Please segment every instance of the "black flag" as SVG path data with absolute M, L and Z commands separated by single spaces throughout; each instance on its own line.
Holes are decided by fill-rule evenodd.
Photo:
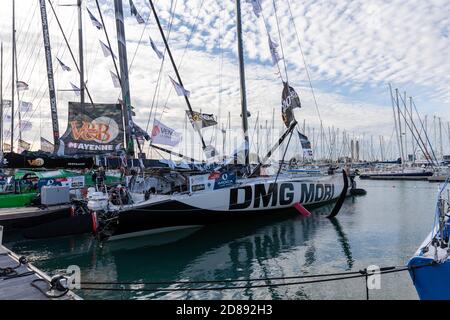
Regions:
M 283 122 L 285 123 L 286 127 L 290 127 L 289 126 L 295 118 L 293 113 L 293 109 L 296 108 L 301 108 L 301 103 L 298 95 L 295 90 L 291 87 L 289 86 L 287 82 L 284 82 L 284 87 L 282 93 L 282 114 Z

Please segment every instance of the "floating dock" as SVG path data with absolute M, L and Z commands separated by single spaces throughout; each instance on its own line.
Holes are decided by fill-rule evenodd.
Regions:
M 2 239 L 3 227 L 0 225 L 0 300 L 83 300 L 71 291 L 61 291 L 51 288 L 51 278 L 42 271 L 25 261 L 2 245 Z
M 55 205 L 46 207 L 44 206 L 16 207 L 18 208 L 0 208 L 0 225 L 7 227 L 27 227 L 65 217 L 68 217 L 70 214 L 70 205 L 64 204 L 66 205 Z

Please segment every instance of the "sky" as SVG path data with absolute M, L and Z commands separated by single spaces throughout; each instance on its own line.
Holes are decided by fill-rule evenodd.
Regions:
M 258 113 L 260 124 L 275 122 L 275 126 L 282 127 L 280 108 L 282 84 L 277 67 L 273 65 L 268 44 L 266 25 L 272 39 L 279 44 L 278 51 L 284 56 L 289 82 L 299 93 L 303 107 L 296 111 L 297 121 L 318 129 L 321 121 L 325 127 L 339 128 L 355 135 L 391 137 L 394 126 L 388 83 L 413 97 L 421 113 L 429 117 L 440 116 L 445 128 L 450 120 L 450 14 L 450 1 L 446 0 L 303 0 L 262 0 L 263 15 L 258 18 L 254 13 L 251 4 L 242 0 L 243 38 L 245 53 L 248 107 L 251 114 L 250 127 L 254 126 Z M 221 125 L 226 123 L 229 112 L 233 126 L 240 126 L 240 101 L 236 35 L 235 4 L 234 0 L 160 0 L 155 2 L 164 31 L 168 33 L 172 8 L 174 13 L 169 38 L 169 43 L 185 86 L 191 93 L 191 103 L 194 109 L 216 114 Z M 33 111 L 22 116 L 33 123 L 33 131 L 24 132 L 24 140 L 38 144 L 39 135 L 51 140 L 51 125 L 49 113 L 48 92 L 38 0 L 17 0 L 16 5 L 16 30 L 19 79 L 29 84 L 30 89 L 21 95 L 21 100 L 33 102 Z M 134 0 L 136 8 L 147 23 L 140 25 L 130 13 L 129 1 L 124 1 L 125 24 L 132 104 L 136 112 L 135 122 L 146 129 L 162 62 L 149 46 L 149 35 L 160 50 L 164 51 L 164 45 L 146 0 Z M 95 102 L 116 102 L 120 95 L 119 89 L 114 88 L 110 73 L 114 68 L 111 57 L 104 57 L 98 41 L 106 42 L 105 33 L 93 26 L 86 11 L 87 7 L 100 20 L 94 0 L 83 0 L 83 27 L 87 86 Z M 62 135 L 67 124 L 67 103 L 78 99 L 74 93 L 66 90 L 71 88 L 70 82 L 79 85 L 76 71 L 63 71 L 56 61 L 57 57 L 74 70 L 74 64 L 54 17 L 47 2 L 58 100 L 59 124 Z M 169 126 L 178 129 L 183 129 L 185 102 L 172 89 L 168 76 L 175 78 L 175 74 L 167 58 L 162 69 L 161 80 L 153 115 Z M 10 99 L 12 0 L 3 0 L 0 12 L 0 39 L 4 47 L 4 99 Z M 77 8 L 63 5 L 77 2 L 74 0 L 53 0 L 55 9 L 74 52 L 78 55 L 77 34 Z M 118 54 L 113 1 L 99 0 L 114 54 Z M 316 107 L 305 67 L 306 62 L 317 103 Z M 281 60 L 280 67 L 284 78 L 284 66 Z

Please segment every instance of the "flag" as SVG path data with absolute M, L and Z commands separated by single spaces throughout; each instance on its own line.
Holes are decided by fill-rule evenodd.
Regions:
M 297 130 L 297 131 L 300 141 L 303 151 L 304 157 L 313 157 L 313 154 L 310 141 L 309 140 L 306 135 L 303 134 Z
M 301 104 L 300 99 L 298 95 L 294 89 L 286 82 L 283 83 L 284 87 L 282 93 L 282 97 L 281 101 L 282 105 L 282 117 L 283 121 L 288 128 L 294 119 L 295 119 L 293 111 L 294 108 L 301 108 Z
M 271 54 L 273 65 L 275 65 L 282 59 L 279 55 L 277 51 L 278 45 L 276 42 L 272 41 L 272 40 L 269 34 L 268 39 L 268 41 Z
M 71 82 L 70 83 L 74 92 L 77 96 L 80 96 L 80 92 L 81 90 Z
M 11 100 L 2 100 L 2 103 L 3 109 L 10 108 L 12 103 Z
M 134 15 L 138 23 L 141 24 L 145 23 L 144 19 L 141 16 L 138 12 L 132 0 L 129 0 L 130 9 L 131 15 Z
M 30 112 L 32 111 L 32 107 L 33 107 L 32 103 L 23 101 L 20 101 L 19 104 L 21 113 L 22 112 Z
M 181 135 L 178 133 L 173 129 L 172 129 L 155 119 L 152 131 L 151 138 L 152 143 L 161 144 L 172 146 L 176 146 L 181 140 Z
M 135 123 L 133 123 L 134 131 L 134 133 L 137 139 L 144 139 L 148 141 L 151 137 L 150 136 L 146 131 L 141 128 Z
M 23 131 L 30 131 L 32 128 L 32 123 L 29 121 L 25 120 L 21 120 L 20 123 L 20 130 Z
M 186 112 L 190 121 L 193 126 L 199 128 L 199 129 L 204 128 L 211 126 L 218 124 L 217 123 L 213 114 L 207 114 L 194 111 L 192 111 L 186 110 Z
M 6 152 L 11 152 L 11 145 L 7 143 L 4 143 L 3 146 L 3 151 Z
M 110 56 L 112 55 L 115 60 L 116 58 L 116 57 L 109 46 L 104 43 L 100 40 L 99 41 L 105 58 L 106 57 Z
M 156 46 L 152 40 L 151 37 L 149 37 L 150 43 L 151 46 L 154 51 L 158 57 L 159 59 L 163 59 L 164 56 L 163 55 Z
M 262 11 L 261 2 L 260 0 L 246 0 L 246 2 L 251 4 L 252 5 L 254 14 L 259 18 Z
M 16 84 L 17 90 L 20 91 L 25 91 L 29 89 L 29 88 L 28 84 L 22 81 L 17 81 Z
M 114 72 L 110 71 L 111 79 L 112 77 L 113 84 L 115 88 L 120 88 L 121 86 L 119 78 Z
M 12 118 L 11 115 L 5 115 L 3 120 L 5 121 L 3 122 L 11 122 Z
M 95 27 L 99 30 L 103 28 L 103 26 L 95 17 L 91 12 L 89 9 L 87 9 L 90 19 L 94 27 Z
M 24 151 L 28 151 L 30 149 L 31 145 L 31 144 L 23 140 L 19 139 L 18 152 L 20 153 Z
M 60 65 L 64 72 L 65 71 L 71 71 L 71 68 L 66 65 L 58 58 L 56 58 L 58 61 Z
M 41 150 L 45 152 L 53 153 L 54 151 L 54 144 L 53 144 L 44 138 L 42 137 L 40 137 Z
M 189 98 L 190 96 L 190 91 L 186 90 L 183 86 L 178 83 L 173 79 L 169 76 L 170 80 L 172 83 L 179 97 L 180 96 L 185 96 Z

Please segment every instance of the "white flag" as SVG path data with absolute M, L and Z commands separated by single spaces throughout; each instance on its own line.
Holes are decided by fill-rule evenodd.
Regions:
M 130 7 L 131 15 L 134 15 L 138 23 L 141 24 L 145 23 L 144 19 L 141 16 L 138 12 L 132 0 L 129 1 Z
M 46 139 L 42 137 L 40 139 L 41 149 L 42 151 L 47 152 L 53 153 L 54 151 L 54 146 L 51 142 Z
M 80 96 L 80 88 L 79 88 L 71 82 L 70 83 L 71 85 L 73 90 L 76 95 L 76 96 Z
M 20 123 L 20 129 L 23 131 L 30 131 L 32 128 L 32 123 L 29 121 L 25 120 L 21 120 Z
M 151 37 L 149 37 L 150 43 L 151 46 L 154 51 L 158 57 L 159 59 L 163 59 L 164 56 L 163 55 L 156 46 L 152 40 Z
M 175 146 L 180 143 L 181 139 L 181 135 L 178 133 L 173 129 L 172 129 L 155 119 L 152 131 L 151 139 L 152 143 L 161 144 L 172 146 Z
M 281 59 L 281 58 L 277 52 L 278 44 L 273 41 L 272 40 L 269 34 L 268 38 L 269 46 L 271 54 L 273 65 L 276 65 Z
M 183 86 L 178 83 L 173 79 L 169 76 L 170 79 L 179 97 L 180 96 L 185 96 L 189 98 L 190 96 L 190 91 L 186 90 Z
M 17 81 L 16 84 L 17 90 L 20 91 L 25 91 L 29 89 L 29 88 L 28 84 L 22 81 Z
M 19 103 L 20 107 L 20 111 L 23 112 L 30 112 L 32 111 L 32 107 L 33 107 L 32 103 L 23 101 L 20 101 Z
M 254 14 L 259 18 L 262 11 L 261 2 L 260 0 L 246 0 L 246 2 L 251 4 L 252 5 Z
M 71 71 L 71 68 L 66 65 L 58 58 L 56 58 L 58 61 L 61 67 L 64 71 Z
M 115 88 L 119 88 L 121 87 L 119 78 L 118 77 L 114 72 L 110 71 L 111 79 L 112 77 L 113 84 Z
M 87 9 L 90 19 L 94 27 L 95 27 L 100 30 L 101 28 L 102 30 L 103 26 L 95 17 L 91 12 L 89 9 Z
M 100 40 L 99 41 L 105 58 L 106 57 L 110 56 L 112 55 L 115 60 L 116 58 L 116 57 L 109 46 L 108 46 Z

